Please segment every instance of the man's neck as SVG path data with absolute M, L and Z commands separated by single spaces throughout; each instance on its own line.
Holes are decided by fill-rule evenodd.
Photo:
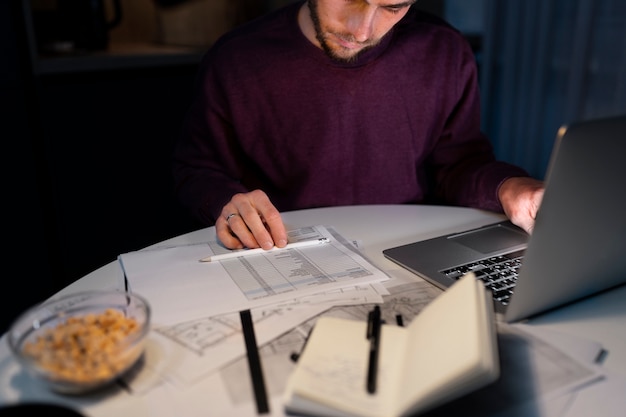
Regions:
M 309 41 L 316 46 L 321 49 L 321 45 L 317 39 L 315 30 L 311 16 L 309 7 L 308 2 L 304 2 L 299 11 L 298 16 L 298 24 L 302 32 Z

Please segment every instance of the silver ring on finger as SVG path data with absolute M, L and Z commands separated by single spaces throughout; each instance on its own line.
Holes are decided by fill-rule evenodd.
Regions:
M 225 217 L 225 221 L 226 220 L 228 224 L 229 222 L 229 220 L 233 217 L 238 215 L 238 213 L 231 213 Z

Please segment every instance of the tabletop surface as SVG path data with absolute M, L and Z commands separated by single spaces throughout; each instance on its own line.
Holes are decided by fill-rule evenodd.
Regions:
M 453 232 L 478 227 L 504 219 L 502 215 L 473 209 L 441 206 L 403 205 L 373 205 L 311 209 L 282 213 L 283 218 L 288 230 L 313 225 L 333 226 L 344 238 L 360 242 L 360 248 L 373 263 L 395 279 L 413 281 L 422 279 L 386 259 L 382 253 L 384 249 Z M 57 395 L 45 390 L 23 372 L 10 355 L 4 335 L 0 341 L 0 405 L 25 402 L 45 402 L 63 404 L 80 409 L 87 415 L 94 416 L 119 414 L 140 416 L 163 415 L 256 415 L 252 404 L 246 404 L 233 410 L 224 406 L 221 399 L 229 395 L 218 376 L 212 376 L 193 386 L 180 392 L 163 384 L 147 393 L 130 392 L 121 389 L 75 398 Z M 626 285 L 529 320 L 531 326 L 557 331 L 598 342 L 609 352 L 602 366 L 618 375 L 626 376 L 626 302 Z M 74 282 L 58 294 L 63 294 L 90 289 L 116 289 L 122 272 L 117 261 L 113 261 Z M 180 245 L 215 240 L 215 229 L 211 227 L 189 233 L 155 244 Z M 273 406 L 271 415 L 281 416 L 280 399 L 278 395 L 272 398 Z M 250 388 L 247 376 L 241 376 L 242 391 Z M 241 370 L 233 369 L 228 372 L 241 372 Z M 204 408 L 210 402 L 210 407 Z

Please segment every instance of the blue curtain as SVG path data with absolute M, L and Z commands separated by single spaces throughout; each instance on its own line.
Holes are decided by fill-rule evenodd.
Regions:
M 498 158 L 522 166 L 538 179 L 544 177 L 558 127 L 571 122 L 626 113 L 626 0 L 485 0 L 485 28 L 482 53 L 479 57 L 483 129 L 492 139 Z

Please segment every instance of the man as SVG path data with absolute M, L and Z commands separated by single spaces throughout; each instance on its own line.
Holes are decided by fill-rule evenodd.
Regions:
M 294 3 L 243 26 L 222 37 L 206 54 L 199 72 L 197 97 L 192 105 L 174 156 L 174 174 L 179 198 L 205 225 L 215 224 L 218 239 L 228 248 L 285 246 L 288 238 L 279 211 L 334 205 L 425 203 L 452 204 L 504 212 L 514 223 L 531 232 L 543 192 L 543 183 L 529 177 L 523 169 L 495 160 L 489 140 L 480 132 L 480 113 L 475 58 L 463 36 L 442 21 L 411 7 L 417 0 L 311 0 Z

